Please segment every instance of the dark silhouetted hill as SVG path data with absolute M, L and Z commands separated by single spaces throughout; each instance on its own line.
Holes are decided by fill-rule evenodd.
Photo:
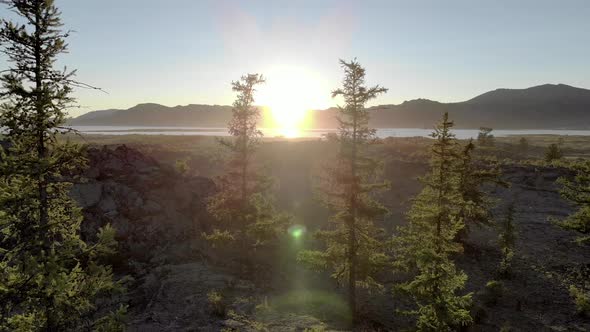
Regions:
M 198 105 L 194 104 L 183 106 L 168 107 L 163 105 L 151 103 L 145 104 L 140 104 L 126 110 L 114 110 L 96 111 L 90 112 L 70 120 L 68 124 L 75 125 L 112 126 L 170 126 L 193 127 L 223 127 L 231 117 L 232 106 L 206 105 Z
M 458 128 L 477 128 L 484 126 L 499 129 L 590 129 L 590 90 L 559 84 L 547 84 L 524 89 L 499 89 L 488 92 L 466 101 L 454 103 L 442 103 L 425 99 L 410 100 L 398 105 L 382 105 L 369 108 L 371 115 L 371 126 L 378 128 L 431 128 L 444 112 L 448 112 Z M 194 105 L 170 107 L 154 104 L 141 104 L 127 110 L 112 110 L 91 112 L 70 121 L 74 125 L 144 126 L 182 126 L 205 127 L 224 127 L 231 116 L 231 106 Z M 336 109 L 312 111 L 310 125 L 315 128 L 334 128 L 338 125 L 335 119 Z

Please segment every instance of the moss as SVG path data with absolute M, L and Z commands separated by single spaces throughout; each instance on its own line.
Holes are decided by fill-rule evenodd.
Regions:
M 576 309 L 576 313 L 579 315 L 586 316 L 590 317 L 590 295 L 582 290 L 572 285 L 569 289 L 570 294 L 575 303 Z
M 501 281 L 491 280 L 486 284 L 485 289 L 483 293 L 483 297 L 484 303 L 488 306 L 493 306 L 497 304 L 499 299 L 503 296 L 504 292 L 504 285 Z

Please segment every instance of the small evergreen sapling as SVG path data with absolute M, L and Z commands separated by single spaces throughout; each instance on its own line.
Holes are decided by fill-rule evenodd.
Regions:
M 582 244 L 590 244 L 590 161 L 584 161 L 571 166 L 577 173 L 573 180 L 563 177 L 558 180 L 558 183 L 562 185 L 560 193 L 562 197 L 574 204 L 578 210 L 563 220 L 559 221 L 554 221 L 557 225 L 565 229 L 574 231 L 580 234 L 576 242 Z
M 503 220 L 499 225 L 499 231 L 498 241 L 502 255 L 498 271 L 500 276 L 504 278 L 509 277 L 512 272 L 512 260 L 513 260 L 515 251 L 516 233 L 514 222 L 515 207 L 512 202 L 508 207 L 505 218 Z
M 548 162 L 552 162 L 552 161 L 561 159 L 563 157 L 563 153 L 561 149 L 559 144 L 557 144 L 553 143 L 548 146 L 545 152 L 545 161 Z
M 477 141 L 480 146 L 494 146 L 495 142 L 495 139 L 493 134 L 492 133 L 493 129 L 488 127 L 480 127 L 480 131 L 478 134 Z

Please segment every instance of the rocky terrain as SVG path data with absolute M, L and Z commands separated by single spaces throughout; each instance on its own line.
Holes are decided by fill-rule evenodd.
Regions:
M 208 178 L 196 176 L 183 176 L 172 167 L 158 162 L 135 149 L 122 145 L 88 149 L 89 168 L 84 173 L 85 182 L 75 185 L 72 194 L 83 208 L 85 219 L 83 230 L 85 234 L 94 234 L 99 227 L 110 224 L 116 228 L 119 245 L 119 253 L 114 262 L 117 274 L 131 275 L 135 280 L 130 284 L 128 298 L 130 306 L 129 331 L 175 331 L 182 330 L 205 331 L 218 331 L 224 328 L 231 328 L 241 331 L 256 330 L 256 321 L 251 321 L 247 315 L 252 314 L 256 303 L 252 299 L 261 294 L 251 283 L 231 275 L 219 268 L 212 267 L 208 262 L 207 253 L 200 237 L 201 233 L 210 229 L 211 221 L 205 210 L 206 199 L 215 189 L 213 181 Z M 291 331 L 323 325 L 314 317 L 279 315 L 272 318 L 273 331 Z M 224 299 L 224 305 L 234 313 L 220 319 L 208 304 L 208 293 L 212 290 L 219 290 L 229 299 L 238 298 L 237 302 Z
M 242 331 L 266 329 L 270 331 L 300 331 L 313 328 L 343 328 L 337 323 L 327 322 L 321 315 L 303 310 L 274 310 L 281 287 L 289 282 L 290 273 L 281 274 L 278 282 L 263 289 L 234 275 L 227 269 L 211 263 L 212 252 L 202 242 L 200 234 L 213 226 L 205 208 L 207 198 L 215 191 L 215 184 L 210 178 L 193 174 L 208 174 L 212 172 L 192 163 L 193 171 L 182 175 L 173 166 L 176 156 L 156 159 L 135 147 L 112 145 L 88 148 L 89 167 L 84 173 L 85 181 L 74 186 L 73 195 L 81 204 L 86 218 L 83 228 L 87 234 L 108 222 L 115 227 L 120 244 L 119 253 L 113 262 L 118 275 L 131 275 L 134 279 L 129 288 L 128 301 L 130 305 L 130 331 L 219 331 L 223 329 Z M 548 216 L 563 217 L 573 210 L 559 196 L 554 182 L 558 177 L 572 175 L 562 168 L 511 165 L 503 167 L 504 179 L 511 184 L 510 188 L 489 188 L 498 201 L 494 214 L 502 219 L 508 202 L 515 202 L 518 237 L 514 276 L 504 282 L 504 291 L 491 302 L 484 289 L 487 282 L 497 278 L 496 271 L 500 256 L 496 243 L 497 233 L 492 229 L 475 229 L 468 239 L 464 255 L 458 258 L 460 267 L 469 275 L 467 291 L 474 292 L 475 305 L 473 315 L 477 322 L 471 331 L 497 331 L 502 327 L 512 327 L 514 331 L 590 331 L 590 320 L 576 315 L 574 305 L 567 289 L 568 282 L 582 283 L 590 266 L 590 251 L 573 243 L 574 235 L 558 228 L 547 221 Z M 320 227 L 324 221 L 306 219 L 305 215 L 326 215 L 321 207 L 313 202 L 310 185 L 302 183 L 312 170 L 311 153 L 300 152 L 298 163 L 283 159 L 272 167 L 273 174 L 282 185 L 278 186 L 278 200 L 311 229 Z M 390 230 L 403 223 L 404 212 L 410 205 L 409 199 L 421 189 L 417 178 L 427 170 L 426 163 L 397 156 L 387 158 L 384 174 L 392 183 L 391 190 L 383 194 L 383 200 L 392 212 L 383 225 Z M 406 319 L 394 311 L 404 304 L 388 291 L 381 295 L 364 296 L 363 310 L 375 321 L 366 330 L 398 330 Z M 207 298 L 211 289 L 222 293 L 225 316 L 219 314 Z M 310 289 L 324 288 L 331 283 L 325 274 L 310 278 Z M 322 143 L 306 142 L 281 147 L 279 142 L 273 149 L 310 151 L 307 145 Z M 288 174 L 301 185 L 296 187 L 284 174 Z

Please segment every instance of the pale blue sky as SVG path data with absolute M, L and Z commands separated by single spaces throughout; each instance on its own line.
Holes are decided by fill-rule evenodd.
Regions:
M 155 102 L 171 106 L 190 103 L 231 104 L 233 98 L 230 82 L 246 72 L 264 72 L 275 66 L 296 66 L 312 72 L 324 82 L 326 93 L 337 86 L 341 77 L 338 59 L 356 57 L 367 68 L 367 79 L 370 84 L 378 83 L 390 89 L 389 93 L 375 100 L 373 104 L 396 103 L 421 97 L 442 101 L 461 101 L 498 87 L 521 88 L 546 83 L 561 83 L 590 88 L 590 0 L 505 0 L 445 0 L 418 1 L 368 0 L 349 1 L 307 0 L 292 1 L 106 0 L 55 0 L 62 10 L 65 26 L 77 32 L 70 38 L 70 52 L 61 62 L 78 69 L 78 80 L 101 87 L 110 94 L 79 90 L 76 94 L 83 108 L 75 113 L 108 108 L 128 108 L 138 103 Z

